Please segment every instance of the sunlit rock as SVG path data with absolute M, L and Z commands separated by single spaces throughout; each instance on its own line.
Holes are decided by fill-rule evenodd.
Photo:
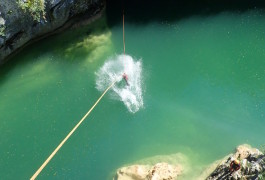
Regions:
M 238 180 L 239 179 L 252 179 L 265 178 L 265 156 L 262 152 L 257 149 L 251 147 L 251 146 L 244 144 L 246 145 L 241 145 L 236 148 L 236 152 L 227 156 L 223 159 L 213 164 L 206 170 L 206 172 L 210 173 L 206 176 L 204 171 L 203 175 L 205 176 L 207 180 L 228 179 Z M 231 168 L 231 164 L 234 160 L 238 160 L 240 163 L 240 167 L 238 170 L 234 170 Z M 201 180 L 204 177 L 200 177 Z M 211 170 L 213 171 L 209 171 L 209 169 Z
M 183 174 L 187 172 L 186 168 L 187 166 L 187 159 L 184 155 L 180 154 L 174 154 L 172 155 L 156 156 L 149 158 L 144 159 L 137 162 L 133 165 L 126 166 L 118 169 L 115 176 L 112 180 L 172 180 L 176 179 Z
M 122 168 L 117 171 L 116 180 L 168 180 L 177 179 L 177 178 L 182 172 L 182 167 L 179 165 L 171 165 L 167 163 L 163 162 L 161 162 L 154 165 L 155 166 L 145 165 L 134 165 Z
M 149 171 L 151 168 L 150 166 L 146 165 L 131 165 L 133 166 L 124 167 L 120 168 L 117 172 L 117 174 L 115 178 L 117 180 L 143 180 L 147 178 Z

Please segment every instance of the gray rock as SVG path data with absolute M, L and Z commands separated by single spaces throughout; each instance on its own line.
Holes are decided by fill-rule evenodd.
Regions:
M 22 47 L 26 44 L 32 40 L 39 38 L 56 30 L 64 25 L 72 19 L 85 13 L 86 17 L 84 18 L 89 18 L 97 14 L 104 8 L 104 4 L 103 0 L 45 0 L 45 10 L 44 14 L 40 14 L 40 20 L 36 21 L 29 12 L 24 10 L 18 5 L 17 1 L 11 0 L 1 0 L 0 5 L 0 10 L 1 14 L 0 21 L 0 26 L 4 25 L 4 40 L 1 36 L 0 43 L 0 64 L 4 63 L 6 58 L 16 51 L 17 49 Z M 20 3 L 25 3 L 28 1 L 24 0 L 24 1 Z
M 252 148 L 248 145 L 242 145 L 237 148 L 237 149 L 236 153 L 223 160 L 216 168 L 207 178 L 207 180 L 218 180 L 227 179 L 231 180 L 244 179 L 256 179 L 263 176 L 265 172 L 265 155 L 258 150 L 254 148 Z M 241 168 L 237 171 L 231 172 L 230 169 L 230 163 L 235 159 L 236 159 L 240 160 Z
M 0 36 L 0 47 L 4 42 L 4 38 L 1 38 Z

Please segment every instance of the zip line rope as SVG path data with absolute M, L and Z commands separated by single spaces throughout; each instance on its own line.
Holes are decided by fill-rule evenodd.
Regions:
M 45 167 L 54 156 L 59 150 L 68 139 L 75 131 L 86 118 L 90 113 L 93 110 L 103 97 L 110 89 L 116 82 L 115 80 L 102 94 L 95 103 L 90 109 L 84 116 L 76 125 L 70 132 L 57 147 L 50 155 L 40 167 L 30 179 L 30 180 L 34 180 L 40 173 Z
M 124 10 L 123 12 L 123 40 L 124 52 L 124 56 L 125 54 L 125 37 L 124 24 Z

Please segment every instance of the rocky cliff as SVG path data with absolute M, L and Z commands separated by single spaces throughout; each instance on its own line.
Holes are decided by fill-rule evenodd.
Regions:
M 6 60 L 8 56 L 17 51 L 26 44 L 40 38 L 50 34 L 60 29 L 71 26 L 78 21 L 81 17 L 87 19 L 94 17 L 99 14 L 104 7 L 104 0 L 1 0 L 0 3 L 0 64 L 3 64 Z

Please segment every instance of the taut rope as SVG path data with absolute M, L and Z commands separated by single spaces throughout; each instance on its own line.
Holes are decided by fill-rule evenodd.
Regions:
M 31 178 L 30 180 L 34 180 L 40 173 L 49 162 L 59 150 L 68 139 L 75 131 L 79 126 L 85 119 L 95 107 L 100 101 L 103 97 L 108 91 L 116 82 L 115 80 L 102 94 L 92 107 L 90 109 L 84 116 L 76 125 L 70 132 L 57 147 L 50 155 L 46 160 L 35 173 Z
M 125 36 L 124 23 L 124 11 L 123 13 L 123 38 L 124 52 L 124 56 L 125 54 Z

